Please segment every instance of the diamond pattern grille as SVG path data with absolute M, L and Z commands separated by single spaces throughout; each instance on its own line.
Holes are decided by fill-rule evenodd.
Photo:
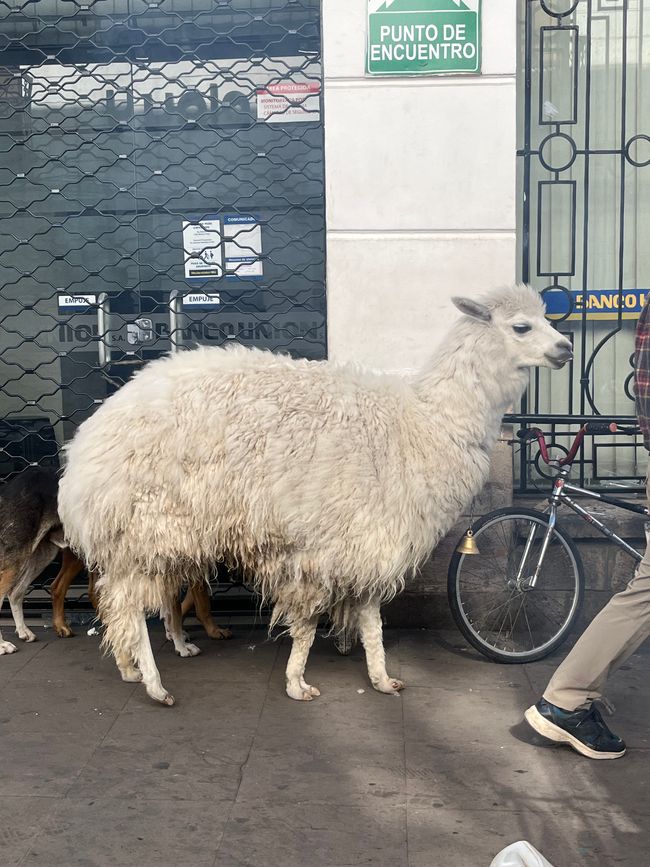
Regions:
M 147 360 L 200 343 L 220 346 L 232 340 L 311 358 L 325 357 L 324 207 L 319 0 L 42 0 L 19 2 L 0 0 L 0 478 L 7 478 L 34 463 L 58 466 L 60 450 L 81 422 Z

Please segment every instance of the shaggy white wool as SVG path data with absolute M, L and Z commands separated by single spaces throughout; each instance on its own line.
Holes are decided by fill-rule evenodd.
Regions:
M 369 372 L 355 366 L 300 360 L 243 347 L 200 348 L 153 361 L 85 421 L 67 449 L 67 465 L 60 484 L 59 509 L 70 545 L 102 573 L 102 596 L 109 587 L 135 607 L 159 610 L 169 589 L 186 580 L 199 580 L 207 566 L 221 560 L 241 565 L 257 588 L 275 604 L 274 619 L 293 624 L 327 611 L 342 625 L 352 598 L 385 600 L 396 594 L 484 484 L 503 412 L 523 394 L 530 366 L 546 363 L 563 339 L 546 323 L 538 294 L 522 286 L 498 290 L 473 308 L 470 301 L 458 303 L 466 313 L 423 371 L 409 378 Z M 524 335 L 512 330 L 516 323 L 531 325 Z M 108 628 L 107 641 L 115 648 L 117 639 Z

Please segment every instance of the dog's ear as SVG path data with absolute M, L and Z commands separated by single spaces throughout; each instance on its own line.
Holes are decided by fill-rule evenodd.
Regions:
M 453 303 L 460 312 L 472 318 L 485 322 L 490 322 L 492 318 L 491 312 L 488 307 L 481 303 L 469 298 L 456 296 L 451 299 Z

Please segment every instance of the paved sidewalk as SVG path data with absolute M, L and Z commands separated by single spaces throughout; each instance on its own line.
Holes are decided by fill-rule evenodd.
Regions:
M 157 630 L 153 640 L 165 684 L 178 701 L 172 709 L 153 704 L 140 686 L 122 683 L 112 662 L 99 656 L 98 638 L 85 635 L 62 641 L 40 626 L 38 644 L 21 645 L 18 653 L 0 658 L 0 763 L 4 793 L 0 810 L 0 865 L 88 867 L 115 865 L 150 865 L 158 867 L 277 867 L 365 865 L 395 867 L 487 867 L 495 853 L 513 840 L 528 839 L 557 867 L 648 864 L 648 781 L 650 769 L 648 651 L 637 654 L 613 682 L 610 697 L 619 708 L 612 725 L 630 744 L 629 756 L 616 762 L 590 762 L 562 748 L 532 745 L 534 737 L 521 722 L 522 711 L 539 693 L 558 659 L 523 667 L 494 665 L 473 654 L 456 633 L 388 631 L 389 672 L 404 679 L 408 687 L 400 697 L 383 696 L 369 688 L 361 651 L 340 658 L 329 638 L 316 638 L 307 677 L 323 694 L 310 704 L 290 701 L 283 692 L 283 671 L 288 652 L 287 641 L 267 642 L 264 631 L 240 627 L 230 643 L 210 642 L 198 629 L 192 633 L 205 653 L 194 659 L 178 659 Z

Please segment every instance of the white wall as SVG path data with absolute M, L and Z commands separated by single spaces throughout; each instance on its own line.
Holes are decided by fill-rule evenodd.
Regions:
M 372 366 L 396 370 L 420 366 L 454 317 L 450 295 L 476 292 L 515 279 L 516 0 L 483 1 L 482 70 L 481 76 L 371 77 L 364 75 L 367 0 L 323 0 L 325 105 L 328 321 L 330 358 L 338 361 L 355 360 Z

